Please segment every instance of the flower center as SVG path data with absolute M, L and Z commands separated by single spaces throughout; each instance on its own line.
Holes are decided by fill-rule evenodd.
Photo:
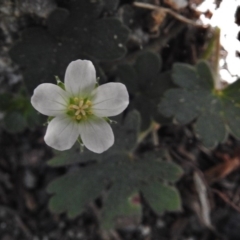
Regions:
M 72 99 L 70 99 L 70 103 L 68 107 L 68 111 L 67 114 L 73 118 L 73 120 L 79 121 L 87 119 L 88 116 L 92 115 L 91 109 L 92 105 L 91 101 L 90 100 L 76 97 Z

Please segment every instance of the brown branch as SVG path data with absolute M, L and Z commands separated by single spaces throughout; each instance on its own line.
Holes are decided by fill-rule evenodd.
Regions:
M 229 205 L 234 209 L 240 213 L 240 207 L 239 207 L 229 200 L 229 199 L 225 194 L 220 191 L 216 189 L 211 189 L 212 191 L 213 192 L 219 196 L 223 201 Z

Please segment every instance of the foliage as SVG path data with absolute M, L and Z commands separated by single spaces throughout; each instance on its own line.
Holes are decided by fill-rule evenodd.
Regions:
M 152 120 L 154 120 L 161 123 L 165 123 L 167 120 L 157 112 L 157 105 L 164 92 L 168 89 L 174 86 L 171 80 L 170 72 L 161 72 L 162 66 L 162 59 L 156 54 L 152 52 L 144 52 L 137 58 L 136 63 L 132 66 L 127 64 L 123 64 L 118 67 L 118 74 L 121 81 L 126 85 L 129 92 L 133 98 L 131 102 L 131 108 L 136 109 L 140 112 L 142 121 L 142 126 L 140 127 L 144 130 L 149 127 Z
M 172 75 L 174 82 L 179 88 L 172 89 L 167 91 L 159 107 L 160 112 L 167 117 L 173 117 L 181 124 L 186 124 L 196 119 L 194 126 L 195 131 L 206 147 L 213 147 L 226 139 L 228 133 L 232 133 L 235 137 L 240 138 L 240 109 L 239 105 L 240 103 L 239 92 L 240 80 L 222 90 L 216 90 L 214 87 L 214 77 L 208 64 L 204 61 L 201 61 L 194 67 L 190 65 L 177 63 L 173 65 Z
M 132 218 L 140 220 L 143 206 L 148 206 L 157 214 L 162 214 L 168 211 L 181 211 L 181 199 L 175 184 L 182 175 L 182 169 L 171 161 L 165 151 L 159 150 L 166 143 L 170 148 L 176 135 L 163 129 L 159 131 L 155 128 L 171 122 L 181 125 L 191 124 L 196 135 L 206 147 L 211 148 L 225 141 L 229 134 L 240 139 L 240 80 L 220 90 L 214 84 L 218 79 L 217 73 L 213 74 L 207 62 L 201 61 L 194 66 L 181 63 L 174 63 L 176 59 L 190 63 L 201 56 L 205 59 L 209 59 L 215 71 L 219 65 L 220 29 L 214 30 L 192 24 L 197 18 L 188 12 L 189 0 L 163 0 L 164 7 L 151 5 L 160 1 L 138 0 L 138 4 L 124 0 L 50 0 L 51 8 L 46 8 L 45 1 L 41 3 L 30 3 L 23 1 L 13 5 L 13 11 L 9 11 L 3 6 L 2 16 L 4 17 L 1 34 L 6 44 L 3 49 L 3 56 L 14 38 L 17 31 L 24 27 L 19 39 L 12 47 L 9 53 L 11 58 L 20 68 L 24 80 L 25 90 L 16 94 L 4 93 L 5 89 L 1 89 L 0 100 L 0 125 L 10 134 L 22 133 L 26 128 L 32 129 L 42 124 L 41 115 L 34 110 L 26 96 L 27 91 L 31 94 L 38 84 L 54 82 L 56 77 L 63 81 L 66 68 L 70 62 L 79 59 L 90 59 L 96 68 L 98 81 L 102 83 L 119 81 L 125 84 L 130 96 L 130 107 L 121 115 L 113 118 L 112 127 L 115 139 L 113 147 L 101 154 L 93 153 L 86 149 L 82 152 L 81 139 L 68 151 L 55 152 L 48 166 L 62 168 L 45 175 L 47 181 L 54 176 L 59 175 L 49 185 L 47 190 L 50 195 L 49 206 L 53 213 L 65 213 L 73 219 L 83 213 L 88 204 L 100 198 L 101 202 L 100 224 L 102 228 L 113 229 L 122 218 Z M 191 191 L 194 187 L 198 188 L 197 183 L 192 184 L 192 171 L 196 166 L 188 164 L 186 172 L 191 194 L 183 194 L 184 198 L 193 194 L 193 205 L 202 205 L 202 199 L 195 196 L 198 192 Z M 23 197 L 30 200 L 40 193 L 27 186 L 28 178 L 27 174 L 36 168 L 22 172 L 23 165 L 20 161 L 21 173 L 16 176 L 27 176 L 23 182 L 26 192 Z M 176 157 L 188 150 L 188 146 L 175 147 L 179 142 L 177 138 L 171 153 Z M 34 149 L 27 156 L 49 156 L 49 150 L 40 151 Z M 32 16 L 22 16 L 20 4 L 35 7 L 27 11 Z M 191 144 L 192 154 L 198 153 L 203 149 L 197 147 L 194 140 Z M 11 160 L 9 167 L 3 158 L 3 171 L 11 174 Z M 11 193 L 12 186 L 4 182 L 3 194 Z M 172 134 L 171 141 L 166 140 L 163 145 L 159 136 L 167 137 Z M 208 164 L 198 161 L 200 170 L 206 169 Z M 0 70 L 5 70 L 5 58 L 0 63 Z M 40 6 L 46 9 L 45 14 L 37 13 Z M 30 214 L 36 208 L 26 205 Z M 73 116 L 81 107 L 80 101 L 76 100 L 78 106 Z M 184 189 L 186 180 L 182 180 L 180 189 Z M 43 196 L 37 204 L 41 204 L 46 200 Z M 211 169 L 220 169 L 211 162 Z M 1 85 L 5 83 L 5 75 L 0 80 Z M 214 35 L 207 45 L 205 40 Z M 5 71 L 11 70 L 15 73 L 15 67 L 11 67 Z M 228 145 L 228 149 L 237 143 L 231 139 L 233 145 Z M 10 195 L 10 205 L 15 202 Z M 15 24 L 13 18 L 21 19 Z M 10 22 L 9 26 L 5 23 L 7 18 Z M 8 157 L 9 148 L 4 156 Z M 50 215 L 44 208 L 44 214 Z M 16 91 L 20 84 L 14 86 Z M 18 178 L 13 177 L 14 184 Z M 181 130 L 177 137 L 182 136 Z M 29 136 L 24 134 L 24 140 Z M 112 121 L 104 117 L 107 122 Z M 55 119 L 52 115 L 49 120 Z M 15 138 L 11 136 L 9 141 Z
M 133 112 L 128 115 L 124 125 L 115 128 L 115 133 L 117 137 L 114 149 L 101 155 L 91 153 L 91 157 L 88 152 L 73 156 L 75 159 L 71 159 L 71 154 L 55 158 L 49 163 L 52 165 L 62 165 L 74 162 L 86 162 L 87 160 L 94 159 L 99 160 L 84 167 L 81 167 L 72 172 L 70 172 L 51 183 L 48 188 L 48 192 L 56 194 L 50 199 L 50 207 L 52 211 L 60 213 L 66 211 L 70 217 L 74 217 L 82 213 L 86 205 L 101 195 L 102 192 L 109 188 L 105 199 L 101 217 L 101 221 L 102 227 L 109 229 L 113 227 L 119 217 L 124 216 L 140 216 L 141 210 L 139 202 L 134 201 L 134 197 L 138 196 L 138 193 L 142 192 L 143 196 L 157 213 L 162 213 L 167 210 L 179 210 L 181 205 L 179 195 L 175 188 L 168 186 L 165 182 L 175 182 L 181 176 L 181 169 L 174 164 L 169 162 L 163 161 L 161 157 L 153 152 L 146 154 L 135 159 L 131 152 L 136 144 L 139 125 L 140 121 L 134 123 L 133 118 L 140 118 L 136 112 Z M 127 139 L 122 142 L 121 139 Z
M 13 134 L 22 132 L 27 128 L 33 129 L 34 128 L 42 122 L 42 119 L 39 114 L 35 111 L 30 102 L 28 97 L 27 97 L 20 93 L 16 95 L 14 95 L 7 93 L 4 93 L 0 94 L 0 110 L 4 115 L 3 114 L 2 124 L 5 130 L 8 132 Z
M 71 0 L 68 5 L 68 9 L 58 8 L 51 13 L 47 20 L 47 28 L 39 27 L 33 27 L 25 29 L 22 33 L 21 41 L 17 42 L 10 52 L 12 59 L 22 67 L 26 86 L 31 93 L 35 87 L 41 83 L 54 81 L 54 76 L 57 75 L 62 79 L 64 78 L 64 72 L 69 62 L 78 59 L 83 59 L 114 60 L 123 57 L 127 53 L 124 45 L 128 37 L 129 30 L 121 24 L 119 20 L 112 18 L 100 18 L 102 11 L 108 6 L 111 10 L 111 6 L 106 3 L 102 0 L 93 1 L 83 0 L 81 1 Z M 117 1 L 114 1 L 113 8 L 117 5 Z

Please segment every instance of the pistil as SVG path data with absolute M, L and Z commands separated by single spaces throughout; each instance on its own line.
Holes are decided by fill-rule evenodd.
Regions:
M 90 115 L 92 115 L 91 108 L 92 104 L 91 101 L 84 99 L 79 98 L 75 97 L 77 98 L 72 99 L 72 101 L 68 108 L 70 110 L 69 115 L 71 115 L 72 116 L 74 120 L 81 121 L 79 120 L 85 119 Z

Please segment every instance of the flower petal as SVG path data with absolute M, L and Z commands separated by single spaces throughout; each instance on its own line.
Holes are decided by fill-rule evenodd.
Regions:
M 45 115 L 50 116 L 55 116 L 63 114 L 66 109 L 68 96 L 66 92 L 62 89 L 56 85 L 48 83 L 44 83 L 40 85 L 34 90 L 34 93 L 31 99 L 31 103 L 36 110 Z
M 92 118 L 94 119 L 89 119 L 89 120 L 80 124 L 79 125 L 79 132 L 82 140 L 85 146 L 90 150 L 96 153 L 101 153 L 105 151 L 113 145 L 114 141 L 114 137 L 113 132 L 109 124 L 104 120 L 100 118 Z
M 78 129 L 78 125 L 67 116 L 59 116 L 55 118 L 49 123 L 44 139 L 47 145 L 57 150 L 63 151 L 69 149 L 73 146 L 77 139 L 79 135 Z
M 125 110 L 129 103 L 129 96 L 126 88 L 124 84 L 118 83 L 108 83 L 98 87 L 93 93 L 93 97 L 92 102 L 93 103 L 92 110 L 93 114 L 99 117 L 115 116 L 122 112 L 124 110 Z
M 94 88 L 96 83 L 96 73 L 95 68 L 91 61 L 85 60 L 78 60 L 71 62 L 68 66 L 65 75 L 65 86 L 66 90 L 72 94 L 74 96 L 80 96 L 86 95 L 91 92 Z

